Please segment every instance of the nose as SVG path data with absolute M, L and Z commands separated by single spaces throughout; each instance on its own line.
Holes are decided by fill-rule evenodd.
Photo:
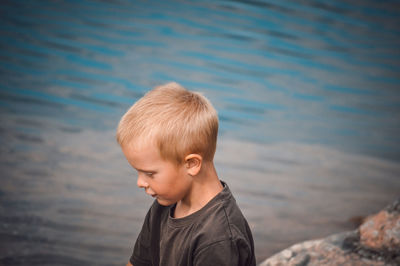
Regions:
M 142 178 L 140 174 L 139 173 L 137 180 L 137 186 L 140 188 L 147 188 L 149 186 L 147 182 Z

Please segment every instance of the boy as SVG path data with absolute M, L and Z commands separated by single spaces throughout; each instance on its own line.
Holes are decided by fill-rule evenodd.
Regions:
M 217 139 L 218 127 L 218 119 L 216 111 L 208 100 L 200 94 L 188 91 L 177 83 L 169 83 L 151 90 L 131 107 L 121 119 L 117 131 L 117 139 L 127 160 L 138 173 L 137 186 L 156 199 L 147 214 L 141 231 L 137 239 L 130 261 L 127 265 L 167 265 L 176 266 L 205 265 L 255 265 L 254 246 L 250 229 L 227 185 L 218 178 L 213 162 Z

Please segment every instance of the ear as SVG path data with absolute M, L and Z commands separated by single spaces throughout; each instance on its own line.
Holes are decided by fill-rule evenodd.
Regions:
M 190 154 L 185 157 L 185 164 L 187 171 L 189 175 L 193 176 L 197 175 L 200 171 L 202 164 L 202 156 L 198 154 Z

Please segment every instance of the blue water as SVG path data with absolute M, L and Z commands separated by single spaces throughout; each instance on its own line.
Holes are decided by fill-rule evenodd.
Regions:
M 230 185 L 253 230 L 258 261 L 295 242 L 353 228 L 348 218 L 375 212 L 400 194 L 400 125 L 400 1 L 124 1 L 2 1 L 0 8 L 0 140 L 1 147 L 0 220 L 0 265 L 116 265 L 126 262 L 151 200 L 135 187 L 135 174 L 127 165 L 114 139 L 114 131 L 120 117 L 130 105 L 152 87 L 175 80 L 189 89 L 203 92 L 214 104 L 220 116 L 220 134 L 216 162 L 220 177 Z

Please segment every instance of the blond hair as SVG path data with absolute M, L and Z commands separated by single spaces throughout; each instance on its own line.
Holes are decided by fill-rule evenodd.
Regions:
M 139 140 L 154 142 L 158 148 L 162 159 L 173 161 L 179 165 L 183 163 L 185 156 L 193 153 L 200 154 L 205 161 L 212 161 L 215 153 L 218 131 L 218 119 L 217 112 L 207 98 L 199 93 L 188 91 L 179 84 L 172 82 L 157 87 L 147 93 L 140 99 L 124 114 L 119 123 L 116 136 L 117 142 L 122 146 L 133 143 Z

